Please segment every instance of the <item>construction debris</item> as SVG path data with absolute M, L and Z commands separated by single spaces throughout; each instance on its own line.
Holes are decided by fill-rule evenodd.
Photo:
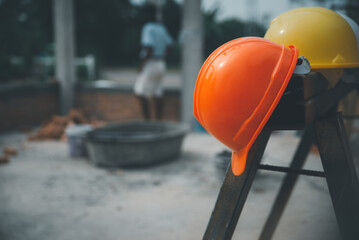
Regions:
M 6 156 L 13 156 L 17 155 L 17 150 L 13 148 L 9 147 L 5 147 L 4 149 L 3 147 L 3 152 L 5 155 Z
M 9 158 L 5 155 L 6 156 L 1 156 L 0 159 L 0 164 L 5 164 L 9 163 Z
M 35 134 L 28 137 L 28 140 L 37 140 L 56 139 L 66 140 L 65 134 L 65 130 L 69 125 L 78 124 L 90 124 L 96 127 L 99 125 L 103 126 L 105 123 L 94 120 L 90 121 L 86 119 L 81 111 L 73 109 L 69 112 L 67 116 L 52 116 L 51 120 L 44 123 L 40 128 Z
M 10 162 L 10 157 L 13 156 L 17 155 L 17 150 L 11 147 L 4 147 L 3 150 L 3 154 L 5 155 L 1 156 L 0 157 L 0 164 L 6 164 Z

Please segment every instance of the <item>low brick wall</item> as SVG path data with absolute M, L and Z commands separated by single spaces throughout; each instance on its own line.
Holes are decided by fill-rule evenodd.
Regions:
M 28 84 L 0 86 L 0 131 L 30 127 L 34 125 L 40 124 L 53 115 L 58 113 L 59 109 L 58 92 L 58 86 L 55 84 L 32 83 Z
M 75 107 L 82 110 L 87 117 L 92 117 L 101 120 L 114 122 L 115 121 L 119 121 L 142 120 L 141 109 L 138 101 L 132 91 L 132 86 L 123 85 L 108 81 L 104 81 L 106 84 L 98 82 L 93 84 L 84 84 L 77 87 L 76 92 L 76 100 Z M 164 96 L 164 113 L 163 120 L 174 121 L 179 121 L 180 115 L 180 108 L 179 91 L 175 89 L 166 89 Z
M 41 124 L 45 121 L 51 118 L 51 116 L 59 113 L 59 88 L 57 84 L 40 83 L 23 85 L 0 86 L 0 131 L 4 131 L 14 129 L 25 128 Z M 74 107 L 82 111 L 87 118 L 107 121 L 112 122 L 138 120 L 142 120 L 140 106 L 132 91 L 132 87 L 108 81 L 100 81 L 96 82 L 83 84 L 77 86 Z M 164 120 L 175 121 L 179 121 L 180 115 L 180 110 L 179 89 L 168 89 L 165 91 L 164 114 Z

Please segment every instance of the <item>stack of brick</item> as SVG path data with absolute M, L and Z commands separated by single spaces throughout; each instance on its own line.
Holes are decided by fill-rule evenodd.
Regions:
M 33 135 L 29 136 L 28 140 L 35 140 L 58 139 L 65 139 L 65 130 L 69 125 L 76 124 L 91 124 L 95 126 L 104 125 L 104 123 L 97 121 L 90 121 L 86 119 L 82 113 L 78 110 L 71 110 L 67 116 L 52 116 L 51 120 L 44 123 L 37 132 Z
M 17 150 L 13 148 L 9 147 L 5 147 L 3 150 L 3 154 L 4 155 L 0 156 L 0 164 L 4 164 L 9 163 L 10 159 L 11 156 L 15 156 L 17 154 Z

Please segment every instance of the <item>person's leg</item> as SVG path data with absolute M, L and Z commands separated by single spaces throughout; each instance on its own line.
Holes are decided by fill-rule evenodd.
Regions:
M 136 96 L 140 104 L 141 109 L 143 118 L 147 121 L 151 120 L 150 119 L 150 110 L 149 99 L 146 98 L 142 96 Z
M 165 69 L 166 69 L 164 61 L 158 61 L 156 70 L 157 70 L 156 75 L 156 79 L 154 82 L 154 96 L 153 100 L 154 106 L 154 111 L 156 120 L 162 120 L 163 116 L 164 103 L 163 90 L 163 81 L 165 73 Z
M 154 97 L 153 100 L 154 104 L 154 108 L 155 116 L 156 120 L 162 120 L 163 116 L 163 112 L 164 98 L 162 97 Z
M 149 60 L 144 66 L 143 70 L 142 71 L 137 79 L 135 83 L 134 90 L 135 95 L 138 100 L 143 118 L 147 121 L 149 121 L 151 116 L 150 101 L 149 97 L 152 93 L 151 84 L 153 72 L 153 66 L 152 68 L 153 63 Z

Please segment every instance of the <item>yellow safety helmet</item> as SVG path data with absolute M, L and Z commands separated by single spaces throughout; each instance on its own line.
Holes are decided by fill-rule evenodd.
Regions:
M 264 37 L 265 38 L 279 44 L 290 45 L 294 45 L 298 47 L 299 51 L 299 56 L 304 56 L 309 60 L 312 69 L 341 68 L 352 68 L 359 67 L 359 56 L 356 37 L 350 25 L 344 18 L 334 11 L 325 8 L 317 7 L 307 7 L 292 10 L 285 13 L 272 20 L 271 24 Z

